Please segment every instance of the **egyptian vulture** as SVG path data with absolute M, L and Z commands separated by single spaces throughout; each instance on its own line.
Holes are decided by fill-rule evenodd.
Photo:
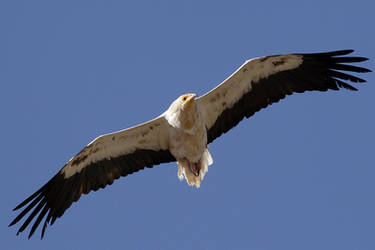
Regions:
M 84 149 L 68 161 L 56 175 L 32 195 L 15 207 L 14 211 L 25 207 L 9 226 L 16 224 L 22 218 L 31 211 L 17 233 L 23 232 L 33 219 L 37 216 L 29 234 L 29 239 L 45 217 L 40 237 L 43 238 L 47 225 L 52 225 L 56 219 L 62 216 L 66 210 L 84 194 L 97 190 L 113 183 L 114 180 L 145 168 L 151 168 L 155 165 L 176 161 L 178 165 L 178 176 L 182 181 L 184 177 L 189 185 L 199 187 L 210 165 L 214 162 L 206 146 L 235 126 L 244 118 L 248 118 L 258 111 L 282 99 L 287 95 L 309 91 L 317 91 L 338 90 L 342 88 L 353 90 L 358 90 L 344 81 L 359 82 L 365 82 L 365 80 L 340 71 L 362 73 L 371 71 L 365 68 L 346 64 L 364 61 L 368 58 L 345 56 L 354 50 L 343 50 L 324 53 L 300 54 L 288 54 L 262 57 L 248 60 L 236 71 L 219 85 L 204 95 L 197 98 L 195 94 L 185 94 L 176 99 L 164 113 L 152 120 L 136 126 L 113 133 L 100 136 L 87 145 Z

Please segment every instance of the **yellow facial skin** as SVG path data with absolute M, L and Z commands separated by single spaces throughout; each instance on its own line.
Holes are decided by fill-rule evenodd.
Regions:
M 185 114 L 185 116 L 182 120 L 182 122 L 184 129 L 190 130 L 194 126 L 195 118 L 195 112 L 191 112 L 189 111 L 193 111 L 194 103 L 196 94 L 185 94 L 180 97 L 180 100 L 183 106 L 184 111 L 188 111 L 188 114 Z
M 185 111 L 186 110 L 190 110 L 192 108 L 195 98 L 196 95 L 194 94 L 185 94 L 180 97 L 180 100 L 184 106 Z

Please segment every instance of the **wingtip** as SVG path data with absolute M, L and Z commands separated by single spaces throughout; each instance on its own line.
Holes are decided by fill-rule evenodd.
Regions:
M 356 62 L 361 62 L 369 60 L 369 58 L 365 57 L 357 57 L 357 59 L 358 61 Z
M 13 207 L 13 211 L 15 211 L 23 207 L 31 201 L 33 199 L 29 199 L 29 198 L 20 203 L 14 208 Z M 36 197 L 33 195 L 31 196 L 29 197 Z
M 347 49 L 343 50 L 339 50 L 323 52 L 311 53 L 302 53 L 298 55 L 301 55 L 309 57 L 332 57 L 334 58 L 346 55 L 353 53 L 355 51 L 352 49 Z
M 332 55 L 330 56 L 338 56 L 347 55 L 352 53 L 356 50 L 352 49 L 346 49 L 344 50 L 340 50 L 329 52 L 328 53 Z
M 34 233 L 35 231 L 34 227 L 30 232 L 28 236 L 28 239 L 30 239 Z
M 337 52 L 337 54 L 344 55 L 352 53 L 356 50 L 353 49 L 343 49 L 345 50 L 341 50 L 335 51 L 332 53 Z

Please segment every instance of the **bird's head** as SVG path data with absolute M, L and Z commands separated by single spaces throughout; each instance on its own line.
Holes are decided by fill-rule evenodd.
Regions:
M 186 94 L 182 95 L 175 100 L 170 106 L 168 110 L 167 110 L 165 114 L 168 121 L 172 126 L 177 127 L 183 126 L 185 129 L 189 129 L 193 127 L 194 122 L 196 118 L 197 113 L 197 109 L 195 101 L 196 94 L 194 94 L 188 93 L 190 94 Z
M 194 94 L 188 93 L 190 94 L 185 94 L 179 97 L 179 99 L 178 99 L 184 110 L 191 110 L 194 105 L 196 94 Z

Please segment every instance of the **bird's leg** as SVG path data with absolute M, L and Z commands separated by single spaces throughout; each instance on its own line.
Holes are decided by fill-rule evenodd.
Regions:
M 191 171 L 195 176 L 199 176 L 200 171 L 201 167 L 201 164 L 200 159 L 197 163 L 189 162 L 189 167 Z
M 191 162 L 187 159 L 186 158 L 178 159 L 178 170 L 177 174 L 180 180 L 181 180 L 185 177 L 186 180 L 189 185 L 193 186 L 195 185 L 198 189 L 200 185 L 200 184 L 204 177 L 208 169 L 207 170 L 208 165 L 212 164 L 212 160 L 210 155 L 209 154 L 207 150 L 203 158 L 201 158 L 197 163 Z M 209 159 L 206 158 L 209 157 Z

